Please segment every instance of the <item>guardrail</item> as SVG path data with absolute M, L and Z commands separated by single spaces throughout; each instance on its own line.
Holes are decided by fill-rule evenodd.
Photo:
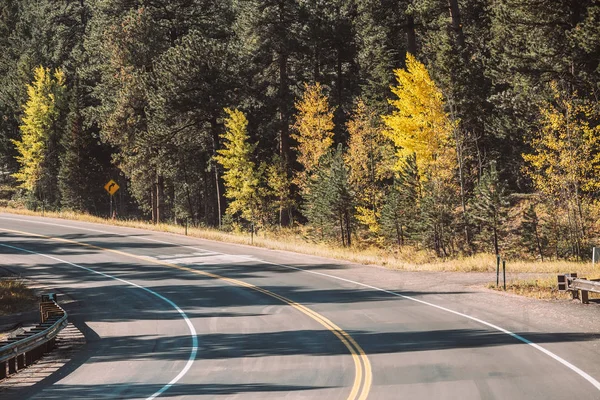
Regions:
M 558 291 L 571 291 L 573 299 L 580 299 L 582 303 L 587 304 L 589 303 L 589 292 L 600 293 L 600 280 L 588 280 L 585 278 L 578 278 L 576 273 L 571 273 L 567 274 L 562 274 L 558 275 Z M 581 295 L 578 293 L 581 292 Z
M 67 325 L 67 313 L 58 305 L 54 294 L 43 295 L 40 304 L 40 324 L 26 332 L 8 340 L 0 342 L 0 380 L 4 379 L 8 376 L 32 364 L 54 348 L 56 337 L 61 330 Z

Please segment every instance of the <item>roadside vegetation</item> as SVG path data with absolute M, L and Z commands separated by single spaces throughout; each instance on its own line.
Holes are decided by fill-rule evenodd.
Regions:
M 558 291 L 556 275 L 552 273 L 551 277 L 531 279 L 520 279 L 507 281 L 506 288 L 506 292 L 529 297 L 546 300 L 565 300 L 572 299 L 571 292 L 562 292 Z M 497 287 L 495 282 L 492 282 L 487 285 L 488 290 L 489 289 L 500 291 L 505 291 L 502 282 Z M 588 292 L 589 299 L 600 299 L 600 294 L 592 292 Z M 600 278 L 600 274 L 596 273 L 595 275 L 587 275 L 586 278 L 591 279 Z
M 38 300 L 33 290 L 28 288 L 22 281 L 13 279 L 0 279 L 0 315 L 8 315 L 24 311 L 28 311 L 35 308 L 35 305 Z

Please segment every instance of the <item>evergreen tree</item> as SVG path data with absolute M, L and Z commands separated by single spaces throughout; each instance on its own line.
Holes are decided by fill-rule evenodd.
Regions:
M 106 196 L 103 187 L 106 177 L 102 167 L 97 158 L 102 151 L 97 139 L 84 128 L 81 111 L 79 90 L 77 84 L 73 87 L 69 109 L 69 115 L 67 121 L 67 129 L 62 139 L 62 145 L 64 152 L 60 159 L 60 167 L 58 177 L 58 181 L 61 197 L 61 206 L 66 209 L 90 213 L 99 213 L 100 209 L 105 208 L 100 206 Z
M 471 214 L 474 219 L 480 223 L 481 230 L 480 234 L 484 239 L 491 233 L 493 248 L 497 256 L 499 253 L 499 242 L 503 226 L 507 218 L 507 212 L 509 204 L 507 197 L 505 184 L 499 180 L 499 175 L 494 161 L 490 165 L 489 171 L 485 171 L 479 183 L 476 187 L 474 193 L 471 203 Z
M 301 67 L 302 54 L 300 41 L 302 29 L 301 18 L 301 2 L 297 0 L 286 1 L 276 0 L 248 0 L 234 2 L 234 11 L 237 17 L 234 26 L 236 39 L 241 43 L 242 67 L 246 89 L 250 93 L 244 101 L 244 106 L 249 109 L 259 136 L 272 146 L 275 144 L 280 157 L 281 167 L 285 169 L 288 177 L 293 175 L 292 169 L 294 162 L 290 133 L 294 102 L 294 95 L 298 95 L 301 84 L 307 80 L 304 75 L 305 69 Z M 280 210 L 280 224 L 286 227 L 289 223 L 290 210 Z
M 316 170 L 310 179 L 304 205 L 304 214 L 308 219 L 310 224 L 320 229 L 322 237 L 336 232 L 343 246 L 350 246 L 353 228 L 352 215 L 354 194 L 351 189 L 348 180 L 348 168 L 344 162 L 342 145 L 340 143 L 335 151 L 331 150 L 323 156 Z
M 403 246 L 408 238 L 414 239 L 418 236 L 420 215 L 419 210 L 421 187 L 418 169 L 417 170 L 416 158 L 414 154 L 407 157 L 397 175 L 385 199 L 381 214 L 381 221 L 383 233 L 388 237 L 394 239 L 398 246 Z
M 530 252 L 538 254 L 542 263 L 544 260 L 544 256 L 543 245 L 544 239 L 541 235 L 540 228 L 540 221 L 539 219 L 533 203 L 529 203 L 527 207 L 523 212 L 523 219 L 519 231 L 521 235 L 522 241 L 526 249 Z
M 409 1 L 387 0 L 357 0 L 356 4 L 357 10 L 354 21 L 357 39 L 357 58 L 360 71 L 361 96 L 380 111 L 387 111 L 388 107 L 386 95 L 394 78 L 393 70 L 404 66 L 407 51 L 415 56 L 418 52 L 417 48 L 416 31 L 417 26 Z

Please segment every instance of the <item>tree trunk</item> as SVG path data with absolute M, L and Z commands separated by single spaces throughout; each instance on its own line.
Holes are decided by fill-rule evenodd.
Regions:
M 460 193 L 462 210 L 464 227 L 465 240 L 468 251 L 471 252 L 471 242 L 470 238 L 468 221 L 466 205 L 466 194 L 464 178 L 464 136 L 459 133 L 460 131 L 458 127 L 455 130 L 455 135 L 456 149 L 459 172 Z M 454 119 L 454 115 L 452 118 Z
M 187 203 L 188 213 L 190 218 L 191 216 L 192 220 L 192 224 L 195 225 L 195 221 L 196 221 L 195 215 L 193 207 L 193 203 L 191 198 L 191 194 L 189 188 L 189 178 L 187 172 L 187 168 L 184 160 L 182 164 L 182 170 L 184 178 L 184 185 Z
M 465 46 L 465 43 L 464 32 L 463 32 L 459 5 L 457 0 L 448 0 L 449 11 L 452 21 L 451 26 L 456 35 L 458 47 L 462 50 Z
M 286 194 L 281 194 L 279 199 L 280 203 L 279 212 L 279 221 L 280 227 L 286 227 L 290 225 L 290 210 L 286 204 L 288 199 L 287 197 L 288 196 L 292 195 L 289 192 L 289 186 L 288 188 L 288 192 L 286 197 Z M 288 173 L 288 169 L 287 165 L 283 159 L 281 158 L 282 167 L 282 171 L 286 174 Z M 287 175 L 286 178 L 287 180 Z
M 212 134 L 213 144 L 213 158 L 212 163 L 215 181 L 216 194 L 217 216 L 217 226 L 220 230 L 222 223 L 221 217 L 225 206 L 224 189 L 224 184 L 221 178 L 219 171 L 218 165 L 214 158 L 217 154 L 217 150 L 219 149 L 219 128 L 216 116 L 213 116 L 210 121 Z
M 289 135 L 289 109 L 292 104 L 288 104 L 289 100 L 288 77 L 288 55 L 286 50 L 283 46 L 278 51 L 279 82 L 278 95 L 279 121 L 279 152 L 281 161 L 285 167 L 285 170 L 288 177 L 292 174 L 291 168 L 292 162 L 292 158 Z M 281 226 L 290 226 L 289 210 L 281 207 L 279 217 Z M 284 17 L 285 13 L 285 1 L 279 1 L 279 21 L 281 29 L 287 29 Z M 318 59 L 314 62 L 318 63 Z
M 156 187 L 156 183 L 154 179 L 153 181 L 150 190 L 151 200 L 151 204 L 152 222 L 155 224 L 157 220 L 157 214 Z
M 156 223 L 161 223 L 164 216 L 164 180 L 161 174 L 157 174 L 156 191 L 156 204 L 157 214 Z
M 534 225 L 534 232 L 535 234 L 538 251 L 541 258 L 542 263 L 544 260 L 541 244 L 540 238 L 539 238 L 537 222 Z
M 407 18 L 406 30 L 407 40 L 407 49 L 409 53 L 416 56 L 417 48 L 416 40 L 415 25 L 414 19 L 412 15 L 408 15 Z
M 350 215 L 349 213 L 346 209 L 345 215 L 346 227 L 347 239 L 346 241 L 349 248 L 351 245 L 351 232 L 352 234 Z
M 493 230 L 494 238 L 494 248 L 496 256 L 500 255 L 499 254 L 498 237 L 496 223 L 494 222 Z
M 344 247 L 346 247 L 346 237 L 344 227 L 343 215 L 340 212 L 339 219 L 341 233 L 342 245 Z

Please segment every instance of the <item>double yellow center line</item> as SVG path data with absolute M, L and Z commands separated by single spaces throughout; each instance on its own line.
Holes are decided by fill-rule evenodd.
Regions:
M 363 400 L 367 399 L 372 383 L 372 371 L 370 362 L 364 351 L 356 341 L 346 332 L 327 318 L 303 305 L 285 297 L 255 285 L 236 279 L 226 277 L 208 272 L 174 264 L 159 260 L 133 254 L 118 250 L 110 249 L 82 242 L 61 238 L 14 230 L 0 228 L 1 231 L 13 233 L 81 246 L 93 249 L 112 253 L 184 271 L 199 275 L 221 280 L 233 285 L 247 288 L 264 294 L 291 306 L 319 323 L 334 334 L 344 345 L 349 351 L 352 356 L 355 367 L 355 375 L 354 382 L 347 400 Z

